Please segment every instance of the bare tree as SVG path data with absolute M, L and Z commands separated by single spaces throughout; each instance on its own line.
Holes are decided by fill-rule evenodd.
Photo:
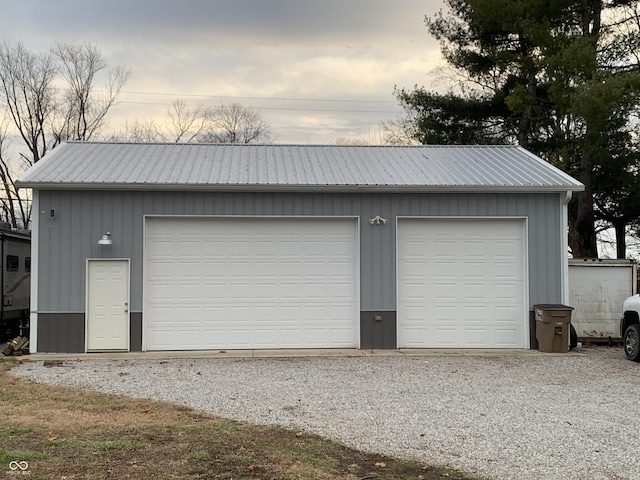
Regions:
M 361 146 L 372 145 L 382 145 L 386 143 L 381 130 L 377 129 L 371 131 L 367 134 L 352 135 L 340 136 L 335 138 L 331 143 L 337 145 Z
M 207 111 L 207 115 L 211 123 L 211 130 L 203 133 L 198 136 L 199 141 L 205 143 L 271 143 L 270 126 L 262 117 L 259 111 L 251 107 L 245 107 L 238 103 L 232 103 L 228 105 L 222 104 Z
M 179 99 L 173 102 L 167 111 L 167 119 L 157 122 L 152 119 L 135 120 L 127 123 L 125 130 L 109 136 L 110 140 L 140 142 L 190 142 L 195 141 L 203 143 L 267 143 L 271 141 L 268 123 L 263 120 L 259 112 L 251 107 L 245 107 L 237 103 L 215 107 L 209 107 L 199 104 L 189 107 L 183 100 Z
M 105 117 L 115 102 L 123 86 L 130 76 L 130 70 L 120 66 L 113 67 L 109 69 L 106 62 L 95 45 L 84 43 L 79 45 L 59 44 L 53 49 L 53 54 L 59 63 L 60 73 L 67 85 L 67 89 L 63 94 L 58 106 L 59 120 L 53 127 L 53 133 L 56 143 L 67 140 L 86 141 L 97 135 L 105 123 Z M 96 83 L 97 77 L 102 71 L 106 71 L 107 80 L 102 94 L 96 93 Z
M 5 41 L 0 47 L 0 102 L 3 104 L 29 153 L 20 153 L 21 157 L 30 165 L 36 162 L 47 152 L 50 138 L 47 133 L 47 123 L 54 113 L 56 106 L 54 84 L 58 70 L 56 63 L 51 53 L 38 54 L 30 52 L 20 43 L 10 44 Z
M 128 142 L 147 143 L 168 142 L 167 137 L 163 132 L 163 128 L 152 119 L 135 119 L 125 123 L 124 130 L 112 133 L 103 138 L 108 141 L 115 142 Z
M 0 188 L 5 191 L 0 194 L 5 219 L 15 228 L 22 227 L 27 228 L 30 221 L 29 192 L 19 192 L 15 187 L 15 180 L 22 171 L 40 160 L 47 152 L 62 140 L 87 140 L 98 133 L 110 108 L 114 105 L 120 91 L 130 73 L 122 67 L 108 70 L 106 92 L 102 97 L 95 93 L 95 82 L 99 74 L 106 69 L 106 63 L 96 48 L 88 44 L 78 46 L 58 45 L 54 50 L 43 53 L 35 53 L 28 50 L 20 43 L 11 43 L 4 41 L 0 46 L 0 106 L 9 121 L 9 132 L 16 130 L 18 142 L 9 142 L 13 137 L 7 134 L 7 124 L 2 127 L 0 146 Z
M 416 116 L 414 112 L 410 111 L 406 111 L 391 120 L 381 122 L 381 128 L 383 132 L 383 140 L 385 144 L 396 145 L 416 145 L 420 143 L 417 139 L 418 135 L 416 128 Z
M 201 105 L 197 105 L 193 107 L 189 108 L 183 100 L 179 99 L 174 101 L 168 111 L 170 135 L 174 142 L 189 142 L 193 141 L 199 136 L 204 134 L 211 125 L 212 122 L 209 109 Z
M 333 144 L 341 146 L 362 146 L 374 144 L 376 143 L 369 140 L 362 136 L 352 136 L 354 137 L 346 136 L 335 137 Z
M 171 106 L 167 110 L 167 120 L 159 122 L 151 118 L 136 119 L 126 122 L 124 130 L 112 134 L 107 137 L 110 141 L 144 142 L 192 142 L 200 135 L 211 130 L 211 121 L 208 108 L 201 105 L 189 107 L 183 100 L 179 99 L 172 102 Z
M 17 177 L 14 173 L 13 162 L 10 161 L 11 156 L 8 152 L 8 138 L 7 129 L 9 122 L 4 118 L 0 123 L 0 188 L 2 188 L 0 195 L 0 219 L 8 222 L 16 228 L 28 226 L 31 215 L 31 203 L 29 193 L 17 188 L 15 181 Z M 26 162 L 23 158 L 21 163 L 26 164 Z

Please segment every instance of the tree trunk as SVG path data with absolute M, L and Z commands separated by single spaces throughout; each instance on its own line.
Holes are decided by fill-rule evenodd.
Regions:
M 622 222 L 615 222 L 614 226 L 616 238 L 616 259 L 626 259 L 626 223 Z
M 594 222 L 595 222 L 594 207 L 592 187 L 592 171 L 591 150 L 588 145 L 584 145 L 580 167 L 580 171 L 578 180 L 584 184 L 585 190 L 577 194 L 577 214 L 574 226 L 574 230 L 572 252 L 574 258 L 598 258 L 596 238 Z
M 584 184 L 585 190 L 577 195 L 577 211 L 572 238 L 572 251 L 574 258 L 597 258 L 598 256 L 595 227 L 594 203 L 592 185 L 592 174 L 596 147 L 602 140 L 599 136 L 598 129 L 593 129 L 599 118 L 585 118 L 587 126 L 585 134 L 580 143 L 581 156 L 578 176 L 578 180 Z M 583 0 L 582 5 L 582 36 L 591 40 L 592 44 L 592 54 L 595 59 L 597 55 L 597 42 L 600 34 L 601 24 L 601 17 L 603 5 L 602 0 Z M 585 72 L 587 78 L 590 79 L 595 72 Z

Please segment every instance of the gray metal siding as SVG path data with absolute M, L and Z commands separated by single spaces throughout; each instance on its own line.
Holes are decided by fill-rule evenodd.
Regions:
M 38 351 L 42 352 L 59 353 L 81 353 L 85 352 L 85 329 L 84 314 L 69 314 L 45 313 L 39 315 L 38 322 Z
M 360 349 L 395 349 L 397 346 L 397 316 L 395 311 L 362 311 L 360 315 L 360 328 L 361 340 Z
M 529 304 L 544 303 L 557 303 L 561 301 L 562 249 L 560 238 L 560 193 L 535 194 L 470 194 L 332 193 L 255 193 L 74 191 L 40 191 L 38 217 L 39 227 L 38 312 L 85 312 L 86 258 L 131 258 L 131 311 L 142 312 L 144 215 L 340 215 L 360 217 L 360 257 L 361 311 L 394 311 L 396 307 L 396 216 L 511 216 L 528 218 L 529 278 Z M 109 247 L 97 246 L 97 240 L 107 231 L 111 231 L 114 244 Z M 370 225 L 368 219 L 380 215 L 388 220 L 387 225 Z M 56 209 L 56 218 L 49 219 L 49 209 Z

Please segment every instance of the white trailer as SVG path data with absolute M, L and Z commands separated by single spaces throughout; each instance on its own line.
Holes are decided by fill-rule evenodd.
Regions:
M 30 233 L 11 231 L 8 224 L 0 221 L 0 283 L 2 290 L 2 302 L 0 306 L 0 341 L 4 342 L 19 335 L 28 335 L 29 321 L 30 297 L 31 247 Z
M 580 341 L 620 341 L 620 325 L 621 311 L 624 300 L 637 292 L 637 262 L 629 260 L 580 259 L 569 259 L 569 305 L 574 308 L 571 322 L 575 328 Z

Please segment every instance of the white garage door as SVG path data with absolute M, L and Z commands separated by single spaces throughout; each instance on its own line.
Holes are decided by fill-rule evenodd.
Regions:
M 398 348 L 525 348 L 527 330 L 525 221 L 516 219 L 398 219 Z
M 359 307 L 357 303 L 357 223 L 355 219 L 341 218 L 202 218 L 194 217 L 172 218 L 151 217 L 146 223 L 145 307 L 143 316 L 145 350 L 239 349 L 268 348 L 341 348 L 358 346 L 356 329 Z

